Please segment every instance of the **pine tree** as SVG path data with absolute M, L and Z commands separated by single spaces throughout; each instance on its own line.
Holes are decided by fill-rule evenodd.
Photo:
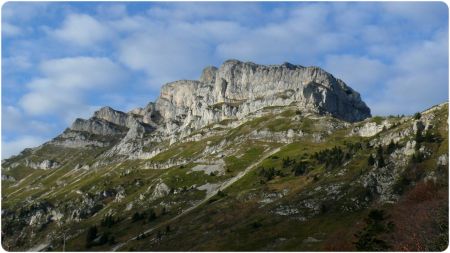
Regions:
M 148 220 L 149 222 L 154 221 L 157 217 L 155 211 L 152 209 L 149 210 Z
M 386 165 L 384 160 L 383 155 L 382 155 L 378 157 L 378 165 L 377 163 L 379 169 L 380 168 L 381 168 L 385 166 Z
M 421 113 L 417 112 L 418 113 L 415 113 L 413 117 L 414 119 L 419 120 L 421 117 Z
M 418 128 L 416 132 L 415 139 L 416 143 L 418 144 L 422 142 L 423 142 L 424 139 L 422 133 L 422 129 Z
M 301 162 L 296 163 L 292 170 L 293 171 L 295 176 L 303 175 L 306 172 L 308 168 L 308 163 L 304 161 L 299 161 Z
M 391 142 L 388 144 L 386 152 L 388 153 L 386 154 L 390 154 L 394 152 L 396 148 L 396 145 L 393 141 L 392 139 Z
M 368 158 L 368 164 L 369 166 L 373 166 L 375 164 L 375 160 L 373 156 L 370 154 Z
M 96 226 L 92 226 L 88 229 L 86 237 L 86 247 L 88 248 L 92 246 L 92 242 L 96 239 L 98 231 Z

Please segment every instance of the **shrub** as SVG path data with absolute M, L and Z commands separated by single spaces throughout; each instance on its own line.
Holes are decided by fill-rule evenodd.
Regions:
M 135 222 L 141 220 L 145 218 L 145 215 L 144 214 L 139 212 L 135 212 L 132 217 L 132 222 Z
M 148 221 L 150 222 L 156 220 L 157 216 L 156 217 L 156 212 L 152 209 L 150 209 L 149 212 L 148 217 Z
M 354 243 L 358 251 L 385 251 L 389 249 L 389 245 L 385 241 L 380 238 L 380 235 L 387 233 L 392 232 L 394 225 L 392 222 L 386 222 L 386 218 L 385 214 L 383 210 L 374 209 L 370 211 L 365 221 L 366 225 L 364 229 L 356 234 L 357 241 Z
M 421 118 L 421 114 L 422 113 L 418 112 L 414 114 L 413 117 L 414 119 L 419 120 Z
M 97 244 L 101 245 L 106 244 L 108 241 L 108 234 L 105 233 L 101 235 L 99 239 L 99 243 Z
M 422 153 L 418 151 L 417 151 L 412 155 L 411 162 L 414 164 L 421 163 L 424 159 L 424 157 Z
M 375 160 L 373 156 L 370 154 L 368 158 L 368 164 L 369 166 L 373 166 L 375 164 Z
M 249 225 L 254 229 L 257 229 L 261 227 L 262 225 L 262 223 L 257 221 L 253 222 Z
M 392 140 L 391 141 L 388 145 L 386 151 L 387 154 L 391 154 L 392 153 L 397 149 L 397 144 L 393 142 L 395 141 Z
M 382 155 L 378 157 L 377 166 L 378 168 L 382 168 L 382 167 L 386 166 L 384 159 L 384 158 Z
M 266 168 L 262 168 L 259 173 L 259 175 L 263 177 L 268 181 L 269 181 L 275 178 L 275 176 L 282 176 L 282 175 L 281 171 L 275 169 L 275 168 L 272 167 L 267 169 Z
M 295 160 L 292 160 L 288 157 L 282 160 L 282 166 L 283 168 L 287 168 L 291 166 L 291 165 L 295 163 Z
M 115 224 L 117 223 L 119 219 L 115 219 L 111 214 L 106 215 L 103 219 L 102 219 L 100 224 L 102 227 L 106 227 L 110 228 Z
M 116 237 L 112 236 L 108 238 L 110 239 L 108 241 L 109 245 L 114 245 L 116 243 L 115 238 Z
M 92 246 L 92 242 L 96 239 L 98 231 L 96 226 L 90 226 L 88 230 L 86 236 L 86 248 L 90 248 Z
M 422 131 L 419 127 L 416 132 L 415 139 L 415 140 L 418 144 L 422 142 L 423 142 L 424 139 L 422 133 Z
M 381 145 L 379 145 L 377 149 L 377 167 L 380 168 L 385 166 L 386 165 L 385 162 L 383 155 L 383 149 Z
M 217 194 L 219 197 L 225 197 L 226 195 L 226 193 L 220 190 L 219 190 Z
M 302 175 L 306 173 L 308 169 L 308 162 L 303 161 L 299 161 L 301 162 L 296 163 L 292 169 L 292 172 L 293 170 L 295 176 L 297 176 Z
M 442 138 L 440 134 L 438 133 L 433 133 L 432 131 L 428 130 L 422 138 L 424 142 L 433 143 L 433 142 L 437 143 L 442 142 Z
M 318 161 L 320 163 L 325 164 L 326 168 L 329 169 L 333 169 L 343 164 L 345 157 L 344 151 L 339 147 L 333 147 L 335 148 L 322 150 L 318 152 L 315 152 L 311 157 Z

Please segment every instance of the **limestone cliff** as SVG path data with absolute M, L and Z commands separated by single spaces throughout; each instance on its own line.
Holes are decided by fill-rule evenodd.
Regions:
M 211 66 L 204 69 L 199 80 L 182 80 L 169 83 L 162 87 L 160 96 L 155 103 L 150 103 L 144 108 L 137 108 L 127 113 L 116 111 L 108 107 L 103 108 L 95 113 L 91 119 L 86 121 L 77 120 L 72 127 L 73 130 L 89 131 L 106 135 L 117 132 L 103 121 L 129 129 L 133 132 L 144 132 L 156 130 L 168 136 L 177 133 L 188 132 L 225 119 L 241 119 L 252 113 L 265 107 L 295 105 L 299 111 L 333 116 L 351 122 L 362 120 L 370 116 L 370 110 L 361 99 L 359 94 L 340 80 L 318 67 L 306 67 L 285 63 L 281 65 L 271 65 L 267 66 L 233 60 L 228 60 L 218 68 Z

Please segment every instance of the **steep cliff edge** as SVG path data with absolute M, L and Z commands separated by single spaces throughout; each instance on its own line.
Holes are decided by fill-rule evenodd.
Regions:
M 280 65 L 273 65 L 267 66 L 233 60 L 227 60 L 220 68 L 210 67 L 205 68 L 199 81 L 178 81 L 164 85 L 161 90 L 161 94 L 156 103 L 156 109 L 162 116 L 167 124 L 178 122 L 181 128 L 188 126 L 196 128 L 200 127 L 229 118 L 242 118 L 251 113 L 268 106 L 279 106 L 296 105 L 300 111 L 333 116 L 340 119 L 351 122 L 360 121 L 370 116 L 370 110 L 361 99 L 359 94 L 340 80 L 335 78 L 330 74 L 317 67 L 304 67 L 287 63 Z

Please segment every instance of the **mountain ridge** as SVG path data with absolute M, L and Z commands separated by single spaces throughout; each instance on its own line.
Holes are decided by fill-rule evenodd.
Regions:
M 448 113 L 448 103 L 443 103 L 411 116 L 371 117 L 358 93 L 322 70 L 288 64 L 269 67 L 230 60 L 220 68 L 206 67 L 199 81 L 178 81 L 164 85 L 161 98 L 145 107 L 122 112 L 104 106 L 88 119 L 78 119 L 60 135 L 37 148 L 25 150 L 17 156 L 2 161 L 2 246 L 8 250 L 75 250 L 108 251 L 116 249 L 128 251 L 191 250 L 201 251 L 284 250 L 337 250 L 341 251 L 386 249 L 393 250 L 443 250 L 448 230 L 436 230 L 448 223 Z M 351 105 L 347 109 L 327 111 L 329 105 Z M 361 121 L 346 121 L 330 112 L 346 115 L 347 119 L 366 118 Z M 375 222 L 384 229 L 376 232 L 371 231 L 370 222 Z M 297 84 L 299 90 L 279 95 L 280 90 L 287 91 Z M 378 221 L 369 220 L 375 215 Z
M 359 94 L 340 80 L 318 67 L 305 67 L 288 63 L 280 65 L 261 65 L 250 62 L 243 62 L 236 60 L 227 60 L 219 68 L 212 66 L 207 67 L 203 70 L 199 80 L 181 80 L 168 83 L 161 87 L 161 93 L 155 102 L 149 102 L 146 107 L 133 109 L 126 113 L 115 110 L 107 106 L 100 109 L 89 119 L 76 119 L 69 130 L 83 131 L 101 135 L 125 135 L 112 154 L 130 154 L 136 156 L 145 155 L 136 143 L 130 144 L 131 140 L 141 139 L 145 135 L 152 134 L 161 138 L 169 139 L 173 143 L 189 135 L 198 129 L 225 120 L 235 119 L 239 120 L 244 119 L 250 114 L 267 107 L 274 106 L 296 106 L 298 110 L 304 113 L 313 113 L 321 115 L 330 115 L 350 122 L 364 119 L 371 116 L 370 110 L 361 99 Z

